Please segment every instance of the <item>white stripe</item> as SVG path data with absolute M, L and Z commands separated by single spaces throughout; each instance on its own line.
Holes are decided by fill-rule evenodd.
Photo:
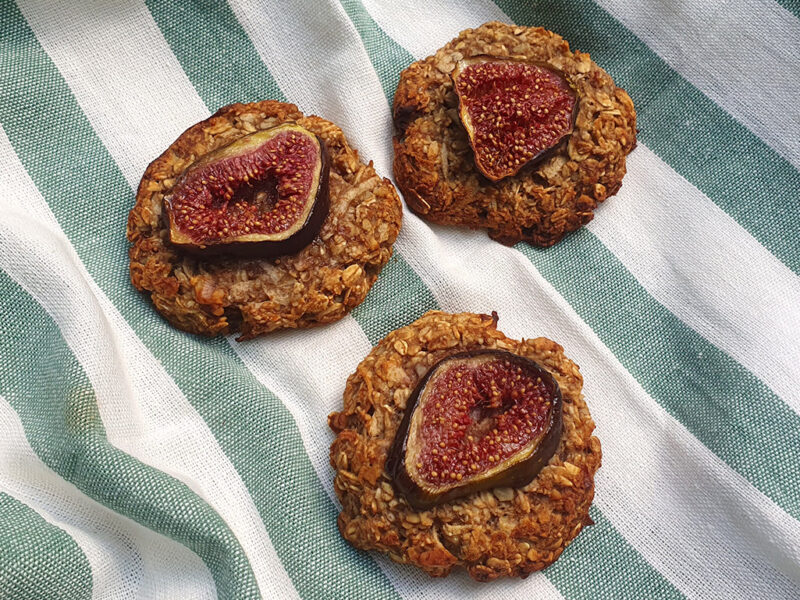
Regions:
M 691 0 L 673 0 L 669 2 L 630 2 L 626 0 L 597 0 L 604 7 L 680 74 L 794 165 L 800 168 L 800 104 L 796 101 L 800 94 L 800 64 L 797 53 L 800 46 L 800 20 L 773 0 L 706 0 L 702 2 Z M 743 179 L 764 177 L 768 174 L 743 174 Z
M 233 335 L 229 338 L 231 345 L 260 382 L 282 400 L 296 420 L 314 469 L 331 497 L 335 498 L 327 451 L 334 437 L 327 425 L 327 416 L 332 412 L 340 409 L 346 381 L 361 359 L 371 350 L 371 346 L 360 327 L 350 315 L 328 326 L 310 329 L 299 334 L 295 331 L 283 331 L 245 343 L 234 342 Z
M 741 589 L 795 591 L 771 566 L 797 576 L 793 563 L 799 556 L 800 525 L 723 463 L 651 399 L 588 327 L 521 254 L 490 241 L 484 234 L 437 228 L 436 234 L 407 212 L 399 246 L 403 254 L 428 285 L 446 310 L 502 310 L 504 329 L 517 336 L 541 333 L 564 342 L 587 373 L 587 397 L 598 399 L 592 404 L 607 448 L 605 466 L 601 472 L 599 502 L 617 529 L 678 587 L 695 597 L 708 597 L 708 590 L 736 592 Z M 349 47 L 354 33 L 327 30 L 327 37 L 314 28 L 317 21 L 335 22 L 333 15 L 319 16 L 299 23 L 258 13 L 235 3 L 234 9 L 284 92 L 322 114 L 342 114 L 340 125 L 355 138 L 363 155 L 379 164 L 389 164 L 389 156 L 381 155 L 391 130 L 383 130 L 381 139 L 364 139 L 362 124 L 388 113 L 388 105 L 376 80 L 359 79 L 359 103 L 341 106 L 349 74 L 365 54 Z M 309 62 L 316 52 L 325 57 L 328 49 L 299 48 L 302 39 L 312 43 L 329 38 L 331 44 L 347 48 L 348 62 L 336 62 L 340 75 L 327 78 L 338 85 L 320 96 L 314 85 L 291 77 L 296 61 Z M 383 3 L 372 14 L 381 26 L 394 23 L 396 36 L 404 42 L 418 36 L 418 30 L 404 21 L 407 8 Z M 279 31 L 296 41 L 289 56 L 270 44 Z M 713 484 L 707 490 L 725 490 L 726 498 L 690 487 L 700 474 Z M 719 523 L 720 538 L 706 539 L 701 535 L 700 522 Z M 775 550 L 754 524 L 770 529 L 783 544 Z M 459 3 L 457 14 L 472 14 L 476 5 Z M 438 23 L 449 29 L 449 15 L 438 11 Z M 683 490 L 678 499 L 662 490 Z M 702 557 L 716 556 L 713 566 Z M 688 512 L 684 503 L 699 504 Z M 615 402 L 600 402 L 603 397 L 614 398 Z
M 284 597 L 295 597 L 296 593 L 270 541 L 262 520 L 242 480 L 206 424 L 156 358 L 150 353 L 113 304 L 91 278 L 13 150 L 4 132 L 0 126 L 0 196 L 4 217 L 0 231 L 0 266 L 38 301 L 58 324 L 62 334 L 94 387 L 102 420 L 110 443 L 144 463 L 170 474 L 190 487 L 216 511 L 231 529 L 248 557 L 263 595 L 279 593 Z
M 491 2 L 471 3 L 467 10 L 459 10 L 455 0 L 432 0 L 423 2 L 408 0 L 399 5 L 390 7 L 380 0 L 361 0 L 364 7 L 385 33 L 395 40 L 403 39 L 402 46 L 417 59 L 431 55 L 466 29 L 475 28 L 486 22 L 495 21 L 512 22 L 501 9 Z M 407 35 L 402 31 L 407 27 L 407 23 L 414 23 L 414 35 Z
M 208 117 L 209 112 L 197 94 L 185 94 L 185 89 L 193 89 L 189 81 L 142 0 L 91 0 L 74 3 L 52 2 L 48 0 L 19 0 L 19 7 L 42 46 L 64 77 L 83 111 L 130 183 L 137 184 L 147 165 L 154 159 L 189 125 Z M 179 105 L 180 111 L 164 110 Z M 119 92 L 128 89 L 128 95 Z
M 198 556 L 177 542 L 150 530 L 114 512 L 86 496 L 43 463 L 28 444 L 20 419 L 6 399 L 0 396 L 0 481 L 0 489 L 37 512 L 47 521 L 63 530 L 74 539 L 88 560 L 92 574 L 92 599 L 164 598 L 216 598 L 216 589 L 210 573 Z

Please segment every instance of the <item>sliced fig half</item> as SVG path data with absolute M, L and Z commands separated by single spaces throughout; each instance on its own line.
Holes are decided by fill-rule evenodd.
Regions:
M 295 124 L 285 124 L 250 134 L 202 157 L 187 169 L 164 202 L 169 225 L 170 240 L 173 245 L 190 252 L 205 255 L 227 253 L 239 255 L 266 257 L 295 253 L 310 243 L 318 233 L 328 212 L 329 200 L 329 162 L 324 142 L 313 133 Z
M 524 166 L 541 160 L 567 136 L 572 133 L 577 105 L 577 95 L 567 78 L 561 73 L 543 64 L 483 56 L 460 60 L 452 74 L 455 90 L 459 99 L 459 113 L 474 152 L 476 166 L 489 180 L 496 181 L 514 175 Z
M 547 463 L 559 445 L 562 428 L 562 399 L 557 383 L 545 369 L 532 360 L 501 350 L 479 350 L 455 354 L 441 360 L 428 371 L 409 398 L 407 408 L 387 459 L 387 470 L 398 490 L 414 508 L 421 510 L 480 491 L 496 487 L 521 487 L 530 482 Z

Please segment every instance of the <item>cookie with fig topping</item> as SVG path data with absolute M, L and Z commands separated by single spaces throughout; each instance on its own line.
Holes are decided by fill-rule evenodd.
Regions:
M 561 346 L 546 338 L 513 341 L 497 329 L 497 315 L 453 314 L 434 311 L 386 336 L 366 357 L 347 381 L 342 410 L 330 415 L 329 424 L 337 436 L 330 449 L 330 462 L 335 471 L 334 487 L 343 508 L 337 520 L 342 537 L 358 548 L 383 552 L 399 563 L 414 565 L 439 578 L 460 565 L 476 580 L 487 581 L 506 576 L 524 577 L 553 563 L 584 526 L 590 524 L 589 510 L 594 494 L 594 476 L 601 463 L 600 441 L 592 435 L 594 425 L 581 391 L 583 381 L 578 366 L 566 357 Z
M 625 171 L 626 156 L 636 145 L 636 114 L 630 97 L 587 54 L 571 50 L 565 40 L 548 30 L 491 22 L 464 32 L 430 57 L 414 63 L 402 72 L 394 101 L 394 178 L 409 207 L 421 217 L 434 223 L 485 228 L 493 239 L 509 245 L 522 241 L 546 248 L 591 220 L 596 206 L 619 190 Z
M 210 118 L 189 128 L 145 170 L 128 223 L 130 274 L 134 286 L 148 293 L 157 310 L 173 325 L 185 331 L 211 336 L 240 332 L 240 341 L 283 328 L 302 328 L 338 320 L 363 301 L 383 266 L 388 262 L 401 224 L 402 206 L 392 183 L 376 173 L 371 163 L 365 165 L 337 125 L 316 116 L 305 116 L 294 105 L 270 100 L 223 107 Z

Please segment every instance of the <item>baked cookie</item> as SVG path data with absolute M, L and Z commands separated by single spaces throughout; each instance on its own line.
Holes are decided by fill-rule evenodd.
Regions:
M 307 327 L 338 320 L 363 300 L 392 253 L 392 246 L 400 229 L 402 208 L 392 182 L 377 175 L 371 163 L 364 164 L 336 125 L 317 116 L 304 116 L 295 105 L 272 101 L 224 106 L 210 118 L 189 128 L 145 170 L 127 226 L 131 280 L 138 289 L 148 292 L 157 310 L 173 325 L 185 331 L 212 336 L 241 331 L 240 341 L 278 329 Z M 240 156 L 264 136 L 270 138 L 272 130 L 286 136 L 303 133 L 309 156 L 318 158 L 317 171 L 307 167 L 306 191 L 319 188 L 318 198 L 296 199 L 292 209 L 298 224 L 285 230 L 296 235 L 276 242 L 269 235 L 255 240 L 249 231 L 232 232 L 225 246 L 196 242 L 177 230 L 184 207 L 205 211 L 202 201 L 210 171 L 200 171 L 212 161 L 232 160 L 245 178 L 258 176 L 259 162 L 242 163 Z M 230 199 L 239 173 L 229 163 L 222 185 Z M 219 210 L 211 216 L 221 238 L 229 222 L 221 223 Z M 274 255 L 269 258 L 250 248 L 260 244 Z M 286 187 L 295 180 L 285 174 L 275 185 Z M 193 229 L 191 211 L 183 230 Z M 239 208 L 241 214 L 253 207 L 245 201 Z M 267 191 L 257 199 L 269 202 Z M 196 196 L 188 197 L 182 189 L 187 188 Z M 180 211 L 175 195 L 183 197 Z
M 385 552 L 396 562 L 414 564 L 433 576 L 446 576 L 456 564 L 465 567 L 475 580 L 488 581 L 502 576 L 525 576 L 552 563 L 590 520 L 588 513 L 594 495 L 594 476 L 601 463 L 600 441 L 591 435 L 594 425 L 582 395 L 582 378 L 578 366 L 566 358 L 560 345 L 544 338 L 516 341 L 496 330 L 497 316 L 430 312 L 413 323 L 391 333 L 372 350 L 348 379 L 341 412 L 330 414 L 329 425 L 337 435 L 330 451 L 330 461 L 336 472 L 334 487 L 343 506 L 337 524 L 343 537 L 358 548 Z M 560 390 L 560 413 L 538 397 L 539 404 L 554 412 L 558 435 L 548 437 L 543 426 L 540 445 L 554 442 L 548 451 L 552 454 L 528 474 L 534 478 L 521 485 L 518 468 L 510 478 L 487 469 L 488 484 L 452 493 L 462 481 L 470 480 L 470 469 L 484 470 L 479 460 L 492 462 L 490 466 L 507 462 L 505 472 L 513 471 L 519 462 L 504 450 L 485 452 L 498 432 L 501 437 L 522 425 L 512 414 L 515 408 L 531 410 L 516 393 L 527 388 L 512 389 L 514 401 L 499 393 L 494 404 L 473 389 L 477 402 L 468 398 L 466 407 L 458 404 L 465 400 L 440 376 L 437 385 L 444 386 L 421 405 L 419 391 L 431 385 L 431 371 L 440 372 L 443 365 L 477 356 L 510 356 L 510 364 L 534 364 L 547 373 L 530 380 L 530 386 L 545 385 L 531 399 Z M 403 447 L 408 458 L 413 445 L 417 448 L 408 470 L 434 468 L 447 458 L 466 458 L 461 470 L 432 474 L 439 477 L 423 498 L 397 477 L 398 448 Z M 449 369 L 450 382 L 466 381 L 475 365 Z M 498 382 L 502 389 L 505 371 L 500 371 L 502 377 L 485 379 L 479 388 L 494 391 Z M 428 447 L 412 439 L 415 416 L 422 409 L 416 435 L 426 437 Z M 460 436 L 463 446 L 453 441 Z
M 492 238 L 509 245 L 523 240 L 546 248 L 592 219 L 594 207 L 619 190 L 625 170 L 625 157 L 636 144 L 636 116 L 631 98 L 585 53 L 570 51 L 568 43 L 558 35 L 541 28 L 518 27 L 494 21 L 462 33 L 432 56 L 414 63 L 402 72 L 394 101 L 394 178 L 410 208 L 423 218 L 435 223 L 485 228 Z

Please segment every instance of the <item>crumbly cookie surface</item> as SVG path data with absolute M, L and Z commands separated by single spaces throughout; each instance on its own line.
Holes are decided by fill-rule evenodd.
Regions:
M 466 30 L 432 56 L 414 63 L 402 72 L 394 102 L 394 177 L 410 208 L 422 217 L 434 223 L 464 225 L 474 228 L 486 228 L 492 238 L 506 244 L 527 241 L 538 246 L 552 246 L 565 235 L 591 220 L 598 204 L 619 190 L 625 171 L 625 157 L 636 144 L 636 116 L 632 101 L 626 92 L 616 86 L 610 76 L 584 53 L 570 51 L 568 43 L 558 35 L 541 28 L 520 27 L 492 21 L 473 30 Z M 546 64 L 564 73 L 576 88 L 579 104 L 573 134 L 546 159 L 496 183 L 484 178 L 475 165 L 473 150 L 458 114 L 458 99 L 454 90 L 451 74 L 459 60 L 480 55 L 534 61 Z
M 305 116 L 294 105 L 275 101 L 264 101 L 250 104 L 233 104 L 222 108 L 210 118 L 189 128 L 147 168 L 139 187 L 134 208 L 130 211 L 127 233 L 130 243 L 130 275 L 134 286 L 149 293 L 156 308 L 172 325 L 195 334 L 214 335 L 241 332 L 240 339 L 248 339 L 277 329 L 306 327 L 338 320 L 363 301 L 382 268 L 388 261 L 401 224 L 402 206 L 391 181 L 378 176 L 373 167 L 362 162 L 336 125 L 317 116 Z M 330 211 L 315 241 L 296 254 L 270 259 L 222 257 L 199 259 L 176 250 L 169 243 L 168 227 L 162 208 L 163 200 L 184 170 L 198 158 L 245 135 L 292 121 L 324 139 L 330 156 Z
M 435 311 L 390 334 L 375 347 L 347 380 L 342 411 L 329 416 L 329 425 L 338 434 L 330 450 L 330 462 L 336 472 L 334 486 L 343 508 L 337 520 L 342 536 L 358 548 L 384 552 L 397 562 L 416 565 L 433 576 L 446 576 L 454 566 L 463 565 L 474 579 L 485 582 L 503 576 L 525 576 L 552 563 L 584 526 L 592 522 L 587 514 L 594 495 L 594 475 L 601 462 L 600 441 L 591 435 L 595 427 L 581 393 L 582 379 L 578 366 L 566 357 L 561 346 L 545 338 L 517 341 L 506 337 L 496 327 L 496 318 L 488 315 L 452 314 Z M 385 470 L 385 462 L 411 392 L 430 367 L 448 354 L 481 348 L 499 348 L 535 360 L 556 378 L 563 396 L 563 434 L 558 448 L 548 464 L 531 483 L 519 489 L 501 488 L 478 493 L 423 511 L 416 511 L 395 490 Z

